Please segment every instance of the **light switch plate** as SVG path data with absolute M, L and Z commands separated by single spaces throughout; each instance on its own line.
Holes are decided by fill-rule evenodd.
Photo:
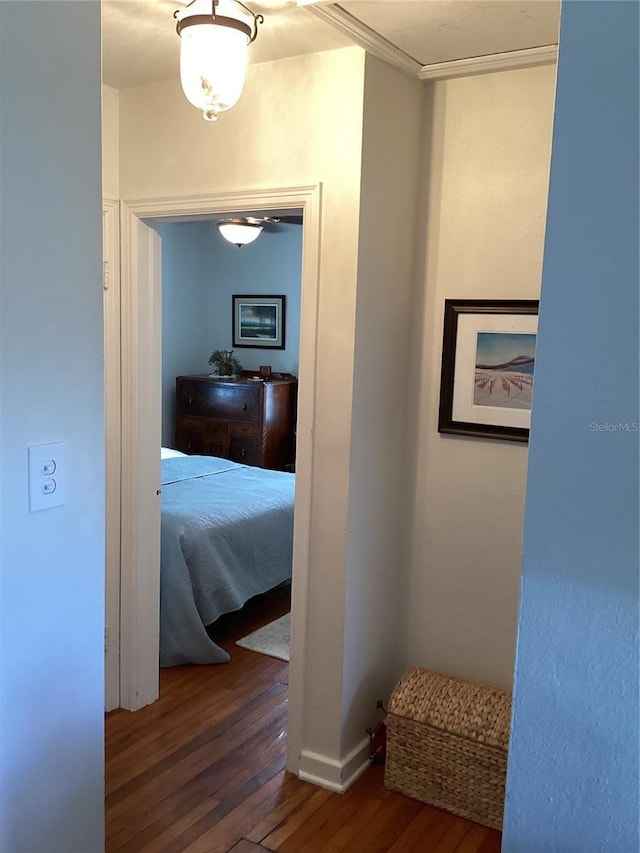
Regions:
M 54 443 L 28 447 L 29 510 L 34 512 L 64 505 L 66 501 L 66 447 L 64 443 Z

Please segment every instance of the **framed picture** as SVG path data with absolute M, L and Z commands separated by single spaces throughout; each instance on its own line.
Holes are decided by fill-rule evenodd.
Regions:
M 286 299 L 285 295 L 268 296 L 232 295 L 233 348 L 245 347 L 279 349 L 285 349 L 285 321 Z
M 538 300 L 445 300 L 442 361 L 438 431 L 444 433 L 527 442 L 529 434 L 533 390 L 538 311 Z

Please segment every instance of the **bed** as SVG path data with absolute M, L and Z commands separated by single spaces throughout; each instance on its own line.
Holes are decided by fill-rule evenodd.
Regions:
M 186 664 L 210 664 L 227 662 L 230 655 L 210 639 L 206 627 L 222 615 L 240 609 L 250 598 L 291 580 L 292 565 L 293 517 L 295 474 L 242 465 L 223 458 L 207 456 L 190 456 L 162 449 L 161 577 L 160 590 L 160 666 L 165 667 Z

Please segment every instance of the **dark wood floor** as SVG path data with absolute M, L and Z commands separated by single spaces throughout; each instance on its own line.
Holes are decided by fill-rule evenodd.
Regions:
M 500 853 L 500 834 L 384 789 L 382 766 L 373 766 L 344 794 L 334 794 L 301 781 L 285 770 L 288 664 L 236 647 L 235 640 L 288 610 L 288 596 L 282 592 L 252 603 L 244 614 L 225 617 L 216 626 L 215 637 L 233 656 L 230 664 L 208 667 L 183 667 L 161 670 L 159 701 L 135 713 L 119 710 L 109 713 L 106 722 L 106 794 L 107 852 L 194 853 L 276 851 L 291 853 Z

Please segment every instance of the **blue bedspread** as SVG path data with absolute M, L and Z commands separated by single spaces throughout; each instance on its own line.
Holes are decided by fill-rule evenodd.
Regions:
M 188 663 L 209 664 L 229 661 L 229 655 L 208 637 L 205 627 L 224 614 L 241 608 L 249 599 L 290 579 L 292 570 L 293 515 L 295 474 L 241 465 L 215 457 L 186 456 L 162 460 L 161 592 L 160 609 L 160 666 L 171 666 Z

